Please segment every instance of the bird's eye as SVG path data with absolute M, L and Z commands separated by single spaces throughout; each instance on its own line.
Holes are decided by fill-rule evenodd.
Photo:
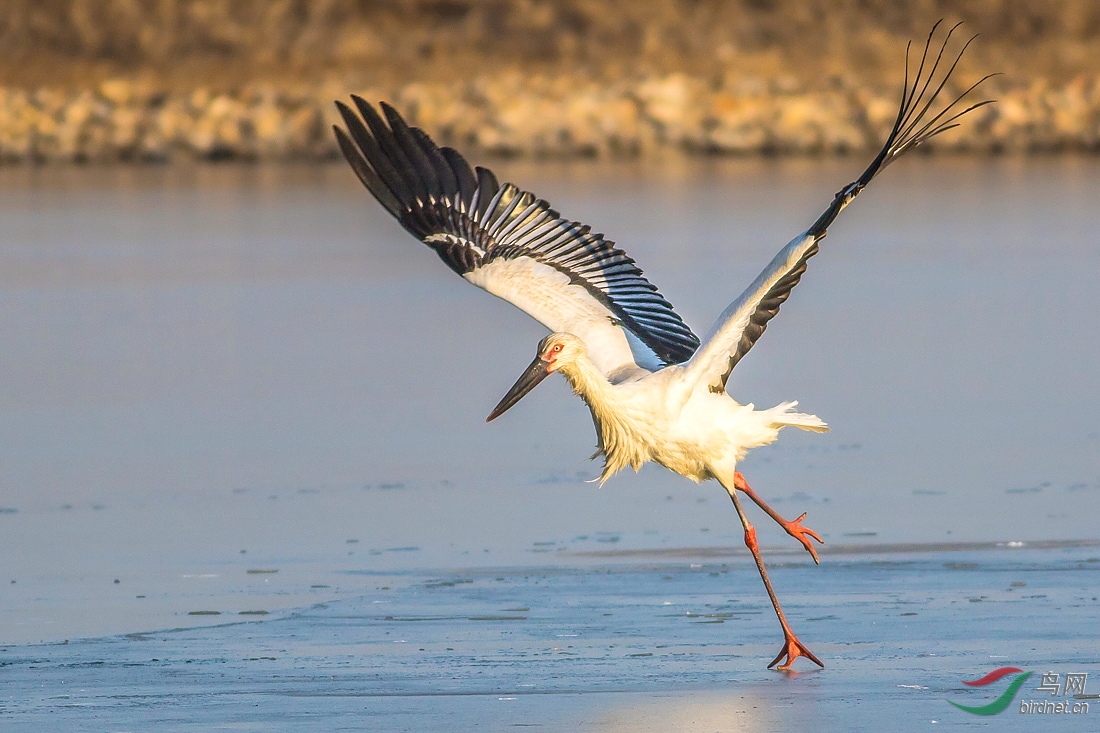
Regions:
M 557 344 L 552 348 L 552 353 L 557 353 L 561 351 L 563 347 L 562 344 Z

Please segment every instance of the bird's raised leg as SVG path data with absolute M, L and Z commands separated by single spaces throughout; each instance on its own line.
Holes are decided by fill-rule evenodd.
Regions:
M 760 554 L 754 526 L 750 523 L 741 506 L 736 489 L 725 487 L 733 502 L 745 530 L 745 543 L 752 554 L 765 587 L 784 633 L 785 641 L 783 649 L 768 666 L 770 668 L 786 658 L 776 669 L 784 671 L 789 670 L 796 658 L 803 656 L 824 668 L 824 664 L 799 640 L 791 629 L 781 608 Z
M 810 542 L 810 537 L 819 543 L 824 544 L 823 539 L 814 531 L 801 525 L 802 520 L 807 516 L 805 512 L 792 521 L 786 520 L 759 497 L 749 486 L 744 477 L 738 470 L 734 472 L 734 487 L 746 495 L 772 518 L 790 535 L 800 542 L 810 554 L 816 564 L 820 564 L 816 550 Z

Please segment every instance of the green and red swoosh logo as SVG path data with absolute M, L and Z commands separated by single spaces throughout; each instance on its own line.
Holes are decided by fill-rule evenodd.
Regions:
M 967 706 L 948 700 L 946 701 L 958 708 L 969 713 L 986 716 L 1000 713 L 1010 705 L 1024 682 L 1033 672 L 1029 671 L 1022 674 L 1013 680 L 1005 691 L 997 699 L 990 703 L 982 706 Z M 1013 667 L 1001 667 L 976 680 L 962 682 L 969 686 L 987 686 L 1009 675 L 1023 672 L 1023 670 Z

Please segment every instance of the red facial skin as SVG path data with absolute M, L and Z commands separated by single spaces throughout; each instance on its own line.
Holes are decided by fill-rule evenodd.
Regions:
M 557 370 L 556 359 L 557 354 L 561 352 L 563 345 L 559 343 L 553 346 L 544 353 L 543 359 L 548 363 L 547 370 L 548 374 Z

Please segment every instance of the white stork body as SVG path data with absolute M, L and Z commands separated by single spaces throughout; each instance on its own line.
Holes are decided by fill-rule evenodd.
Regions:
M 823 432 L 828 428 L 818 417 L 794 411 L 794 401 L 759 411 L 730 397 L 725 389 L 734 366 L 754 345 L 800 279 L 831 222 L 885 166 L 929 138 L 954 126 L 957 119 L 985 102 L 952 112 L 969 90 L 928 120 L 925 116 L 963 52 L 932 85 L 951 35 L 949 31 L 938 54 L 929 55 L 932 33 L 911 85 L 908 70 L 897 120 L 879 154 L 858 179 L 842 189 L 815 223 L 780 250 L 749 287 L 721 315 L 701 343 L 628 255 L 585 225 L 563 218 L 546 202 L 510 184 L 501 185 L 485 167 L 473 169 L 454 149 L 437 146 L 423 131 L 409 126 L 394 109 L 382 103 L 385 121 L 370 104 L 353 96 L 357 112 L 337 102 L 348 131 L 334 128 L 340 147 L 361 181 L 410 233 L 435 250 L 445 263 L 468 281 L 520 308 L 554 332 L 540 343 L 536 358 L 488 418 L 500 416 L 550 373 L 560 371 L 591 410 L 604 465 L 601 482 L 623 468 L 654 462 L 696 482 L 716 478 L 730 495 L 745 529 L 745 537 L 784 631 L 785 646 L 770 666 L 786 669 L 800 655 L 824 666 L 791 632 L 769 580 L 739 494 L 747 495 L 818 559 L 810 539 L 822 539 L 795 519 L 786 521 L 753 492 L 735 467 L 748 450 L 773 442 L 783 426 Z
M 731 483 L 737 464 L 749 450 L 775 442 L 781 427 L 792 426 L 815 431 L 827 431 L 827 426 L 819 417 L 792 411 L 797 402 L 787 402 L 766 410 L 755 410 L 753 404 L 741 405 L 726 393 L 697 388 L 685 390 L 685 367 L 676 365 L 619 382 L 607 379 L 581 349 L 585 346 L 577 339 L 578 356 L 558 369 L 590 409 L 598 437 L 599 454 L 605 457 L 605 466 L 600 478 L 601 483 L 626 466 L 638 470 L 645 462 L 653 462 L 694 481 L 729 478 Z

